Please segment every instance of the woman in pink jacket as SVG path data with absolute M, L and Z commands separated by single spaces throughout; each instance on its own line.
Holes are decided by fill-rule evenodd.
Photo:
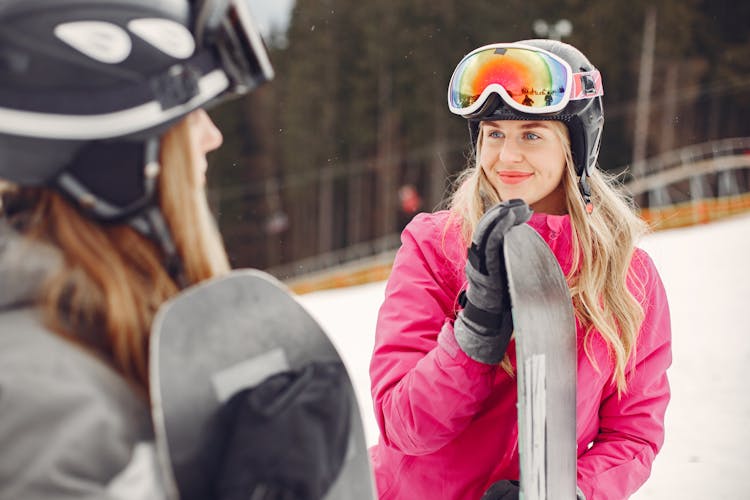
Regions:
M 626 499 L 648 479 L 652 463 L 664 440 L 664 414 L 670 396 L 666 372 L 671 360 L 671 338 L 668 306 L 662 282 L 648 254 L 634 246 L 646 228 L 596 167 L 603 120 L 601 75 L 575 47 L 549 40 L 533 40 L 510 44 L 497 44 L 473 50 L 458 65 L 451 80 L 448 97 L 451 111 L 467 118 L 477 158 L 460 179 L 447 211 L 419 215 L 405 228 L 378 319 L 375 347 L 370 368 L 375 411 L 380 429 L 380 442 L 371 450 L 380 499 L 518 499 L 519 468 L 515 350 L 502 251 L 503 236 L 510 227 L 526 222 L 545 239 L 566 275 L 576 316 L 578 354 L 577 391 L 578 497 L 589 499 Z

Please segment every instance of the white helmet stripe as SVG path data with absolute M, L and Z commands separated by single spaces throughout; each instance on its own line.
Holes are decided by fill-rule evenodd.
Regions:
M 22 136 L 66 140 L 91 140 L 112 138 L 127 135 L 154 127 L 185 114 L 188 110 L 199 107 L 218 95 L 229 86 L 228 76 L 221 70 L 217 69 L 201 77 L 199 84 L 200 93 L 186 103 L 164 110 L 158 102 L 154 101 L 131 108 L 110 113 L 94 115 L 69 115 L 42 113 L 0 108 L 0 133 Z

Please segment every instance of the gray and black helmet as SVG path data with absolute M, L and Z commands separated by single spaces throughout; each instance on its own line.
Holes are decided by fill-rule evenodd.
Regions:
M 577 174 L 590 174 L 596 166 L 599 152 L 601 135 L 604 121 L 602 100 L 601 96 L 580 100 L 571 100 L 564 109 L 551 114 L 527 114 L 507 106 L 499 96 L 493 95 L 483 107 L 480 115 L 468 118 L 472 143 L 476 144 L 478 134 L 479 122 L 486 120 L 552 120 L 564 122 L 569 131 L 572 152 Z M 516 43 L 542 49 L 556 55 L 568 63 L 574 71 L 589 72 L 595 69 L 592 63 L 576 48 L 563 42 L 545 39 L 522 40 Z
M 449 84 L 448 101 L 451 111 L 467 119 L 472 143 L 476 148 L 481 120 L 551 120 L 564 122 L 569 132 L 572 155 L 582 197 L 589 213 L 593 208 L 590 200 L 591 192 L 587 179 L 596 168 L 604 120 L 602 99 L 603 89 L 599 72 L 578 49 L 562 42 L 544 39 L 534 39 L 508 44 L 494 44 L 481 47 L 466 55 L 456 68 Z M 533 84 L 524 83 L 525 79 Z
M 126 222 L 161 245 L 167 261 L 174 260 L 175 250 L 155 196 L 159 170 L 159 147 L 162 134 L 174 123 L 198 107 L 206 107 L 225 98 L 243 94 L 274 77 L 264 44 L 244 0 L 0 0 L 0 178 L 20 186 L 46 186 L 57 190 L 78 205 L 84 214 L 106 223 Z
M 263 42 L 244 1 L 215 0 L 0 0 L 0 177 L 20 186 L 51 186 L 80 203 L 88 214 L 103 221 L 129 220 L 152 202 L 154 178 L 158 173 L 158 148 L 160 136 L 169 126 L 193 110 L 229 96 L 244 94 L 274 76 Z

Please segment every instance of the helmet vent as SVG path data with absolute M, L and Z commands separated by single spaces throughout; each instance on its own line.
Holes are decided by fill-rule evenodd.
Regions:
M 162 52 L 176 59 L 186 59 L 193 55 L 195 48 L 195 43 L 192 35 L 183 25 L 167 19 L 146 18 L 133 20 L 128 23 L 128 29 L 135 34 Z
M 55 36 L 78 51 L 93 59 L 106 64 L 117 64 L 125 60 L 131 52 L 132 44 L 129 35 L 120 27 L 112 23 L 97 21 L 79 21 L 57 25 L 54 30 Z

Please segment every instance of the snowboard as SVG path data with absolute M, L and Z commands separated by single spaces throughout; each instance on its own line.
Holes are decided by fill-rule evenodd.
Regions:
M 577 463 L 576 426 L 576 389 L 577 355 L 575 319 L 569 289 L 560 266 L 547 244 L 533 228 L 525 224 L 512 228 L 504 238 L 504 251 L 511 302 L 516 346 L 518 403 L 520 479 L 521 500 L 574 500 L 576 496 Z
M 217 453 L 205 453 L 227 432 L 218 417 L 224 404 L 241 391 L 260 387 L 286 373 L 304 372 L 309 366 L 341 363 L 344 392 L 350 403 L 348 416 L 341 417 L 348 423 L 348 437 L 339 439 L 346 451 L 340 470 L 322 498 L 326 500 L 373 499 L 375 494 L 364 430 L 354 390 L 338 353 L 324 331 L 279 281 L 267 274 L 256 270 L 239 270 L 188 288 L 160 307 L 153 324 L 150 341 L 150 386 L 157 453 L 169 498 L 185 500 L 211 498 L 211 475 L 206 471 L 216 468 Z M 284 443 L 298 455 L 299 451 L 293 444 L 301 425 L 292 425 L 276 436 L 260 436 L 263 443 Z M 272 469 L 283 468 L 272 463 L 283 450 L 275 450 L 276 457 L 265 458 L 262 450 L 240 444 L 237 453 L 258 454 L 254 461 Z M 291 496 L 256 491 L 247 493 L 243 498 L 277 499 Z M 283 401 L 273 404 L 283 407 Z M 294 474 L 307 471 L 287 471 Z

